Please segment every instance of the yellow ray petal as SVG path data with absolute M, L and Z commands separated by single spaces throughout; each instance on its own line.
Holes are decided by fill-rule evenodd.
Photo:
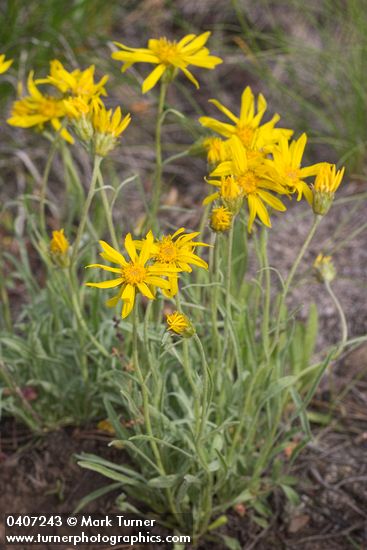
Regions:
M 232 136 L 235 133 L 236 129 L 235 127 L 227 123 L 220 122 L 211 117 L 199 117 L 199 121 L 201 125 L 210 129 L 215 132 L 228 138 Z
M 120 252 L 116 250 L 106 242 L 100 239 L 99 243 L 103 250 L 103 252 L 99 255 L 108 261 L 124 266 L 128 265 L 127 264 L 126 260 Z
M 155 297 L 152 293 L 148 286 L 144 283 L 138 283 L 137 286 L 141 293 L 149 299 L 153 300 Z
M 234 168 L 233 173 L 237 175 L 243 174 L 247 171 L 248 167 L 247 157 L 246 150 L 237 136 L 233 136 L 229 142 L 230 149 L 232 157 L 232 161 Z
M 123 283 L 124 279 L 120 277 L 120 278 L 117 279 L 100 282 L 95 282 L 97 283 L 90 282 L 86 283 L 86 287 L 87 286 L 106 289 L 111 288 L 113 288 Z
M 124 244 L 127 252 L 133 262 L 137 261 L 137 253 L 135 245 L 133 241 L 131 233 L 128 233 L 125 238 Z
M 144 94 L 154 87 L 155 85 L 162 76 L 166 69 L 166 66 L 163 64 L 159 64 L 148 76 L 144 81 L 142 87 L 142 93 Z
M 275 197 L 266 191 L 260 190 L 258 190 L 258 194 L 261 198 L 263 200 L 273 208 L 276 210 L 281 211 L 285 211 L 286 209 L 285 205 L 276 197 Z
M 209 38 L 211 33 L 208 31 L 203 33 L 195 38 L 189 43 L 188 43 L 182 47 L 182 51 L 188 54 L 192 53 L 199 50 L 200 49 L 204 46 Z
M 231 120 L 236 124 L 240 123 L 239 122 L 239 118 L 236 116 L 227 108 L 221 103 L 218 101 L 214 99 L 210 99 L 209 102 L 215 105 L 219 111 L 220 110 L 223 113 Z
M 195 77 L 192 74 L 189 70 L 183 67 L 181 67 L 181 69 L 185 75 L 194 85 L 198 90 L 199 88 L 199 84 Z
M 115 268 L 101 264 L 90 264 L 84 267 L 87 268 L 100 268 L 106 271 L 121 274 L 121 269 L 119 268 Z

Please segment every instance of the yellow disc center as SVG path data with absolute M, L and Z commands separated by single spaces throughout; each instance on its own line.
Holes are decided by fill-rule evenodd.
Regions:
M 297 169 L 290 168 L 286 170 L 286 177 L 293 181 L 294 182 L 298 180 L 299 178 L 299 170 Z
M 255 131 L 254 130 L 254 129 L 248 126 L 239 126 L 237 129 L 236 133 L 239 138 L 245 147 L 248 148 L 251 146 Z
M 45 99 L 45 100 L 42 107 L 42 114 L 48 118 L 52 118 L 59 115 L 57 107 L 57 105 L 53 100 Z
M 177 55 L 177 43 L 168 41 L 166 38 L 159 38 L 157 48 L 155 52 L 158 57 L 163 64 L 167 65 L 171 64 L 174 59 Z
M 237 182 L 230 176 L 229 176 L 222 180 L 220 193 L 223 199 L 226 200 L 232 200 L 236 199 L 241 195 L 241 191 Z
M 240 176 L 238 180 L 238 184 L 243 190 L 245 194 L 250 194 L 256 192 L 258 185 L 258 177 L 251 171 L 249 171 L 245 174 Z
M 138 284 L 144 282 L 146 275 L 147 271 L 145 267 L 132 262 L 128 266 L 124 267 L 122 271 L 124 278 L 126 282 L 133 285 Z
M 177 249 L 173 242 L 164 242 L 160 245 L 158 255 L 158 261 L 165 262 L 170 262 L 168 263 L 174 262 L 177 258 Z

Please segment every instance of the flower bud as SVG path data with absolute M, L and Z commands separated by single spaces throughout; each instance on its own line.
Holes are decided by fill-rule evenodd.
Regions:
M 69 257 L 68 253 L 69 249 L 69 243 L 64 234 L 64 229 L 52 231 L 52 239 L 49 246 L 50 255 L 55 264 L 63 268 L 68 267 L 69 263 Z
M 233 215 L 228 208 L 224 206 L 220 206 L 212 209 L 211 215 L 209 223 L 211 229 L 216 232 L 224 232 L 229 230 L 232 223 Z
M 175 311 L 175 312 L 166 316 L 167 324 L 168 325 L 167 329 L 172 332 L 180 336 L 185 338 L 189 338 L 193 336 L 196 332 L 194 327 L 188 317 L 182 313 Z
M 203 145 L 207 153 L 207 159 L 210 166 L 215 166 L 224 161 L 228 159 L 228 151 L 224 141 L 217 137 L 210 137 L 203 140 Z
M 340 170 L 336 172 L 336 165 L 324 162 L 326 163 L 322 163 L 321 167 L 315 179 L 315 182 L 313 188 L 313 200 L 312 207 L 315 214 L 319 215 L 323 215 L 327 214 L 334 200 L 334 195 L 342 180 L 345 168 L 344 167 Z
M 313 265 L 315 272 L 315 274 L 319 282 L 323 283 L 325 282 L 329 282 L 333 281 L 336 275 L 336 270 L 332 260 L 331 256 L 326 256 L 319 254 L 316 259 Z
M 237 214 L 242 206 L 243 200 L 243 190 L 239 187 L 238 183 L 231 175 L 222 179 L 220 191 L 220 196 L 224 204 L 233 215 Z
M 93 109 L 92 124 L 94 129 L 93 150 L 94 154 L 98 156 L 105 157 L 108 153 L 114 149 L 118 141 L 120 134 L 126 129 L 132 119 L 128 113 L 123 119 L 119 106 L 114 112 L 111 110 L 107 111 L 104 106 L 98 106 Z

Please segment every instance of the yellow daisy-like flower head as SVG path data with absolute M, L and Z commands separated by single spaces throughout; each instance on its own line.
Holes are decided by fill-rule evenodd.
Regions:
M 173 271 L 177 271 L 174 267 L 167 265 L 148 264 L 152 255 L 154 244 L 154 237 L 150 230 L 142 244 L 140 254 L 138 254 L 136 245 L 130 233 L 125 237 L 125 249 L 130 260 L 126 260 L 123 254 L 113 248 L 107 242 L 99 241 L 103 251 L 100 255 L 102 258 L 114 264 L 118 264 L 118 267 L 112 267 L 101 264 L 90 264 L 87 268 L 99 268 L 116 274 L 117 278 L 110 280 L 96 283 L 92 282 L 85 283 L 87 286 L 105 289 L 120 287 L 117 295 L 107 301 L 106 306 L 114 308 L 121 299 L 123 303 L 122 312 L 122 318 L 127 317 L 131 312 L 134 306 L 136 294 L 140 293 L 152 300 L 155 299 L 155 288 L 169 290 L 170 286 L 169 281 L 163 278 L 171 275 Z
M 218 191 L 207 196 L 203 201 L 203 205 L 209 204 L 218 199 L 220 199 L 233 215 L 238 213 L 243 203 L 243 190 L 234 177 L 230 175 L 230 176 L 221 177 L 220 180 L 215 179 L 213 180 L 209 179 L 205 180 L 211 185 L 218 187 Z
M 209 246 L 205 243 L 193 241 L 199 234 L 199 232 L 185 233 L 185 228 L 180 228 L 172 235 L 168 235 L 155 242 L 152 249 L 154 261 L 160 264 L 171 264 L 176 266 L 181 271 L 191 272 L 192 270 L 190 264 L 207 269 L 208 269 L 207 263 L 192 251 L 198 246 Z
M 287 210 L 280 200 L 269 192 L 270 191 L 282 194 L 286 193 L 286 189 L 272 178 L 272 173 L 262 159 L 258 160 L 249 160 L 246 150 L 237 136 L 233 136 L 229 143 L 231 159 L 220 164 L 217 167 L 209 176 L 221 178 L 220 182 L 213 180 L 209 180 L 209 183 L 216 185 L 222 189 L 219 193 L 207 197 L 206 202 L 221 197 L 226 206 L 230 207 L 223 195 L 223 181 L 227 181 L 230 176 L 233 188 L 237 187 L 239 195 L 243 197 L 247 200 L 249 210 L 248 225 L 248 231 L 251 231 L 256 215 L 264 225 L 271 227 L 270 217 L 265 204 L 278 211 L 282 211 Z
M 55 261 L 55 263 L 62 267 L 66 267 L 69 263 L 68 253 L 69 249 L 69 243 L 67 239 L 64 234 L 64 229 L 52 231 L 52 238 L 49 246 L 51 258 Z
M 63 101 L 67 116 L 72 119 L 77 120 L 91 112 L 92 104 L 85 99 L 81 96 L 70 96 Z
M 94 132 L 94 154 L 104 157 L 115 147 L 119 136 L 127 127 L 130 123 L 132 117 L 128 113 L 123 119 L 122 116 L 120 107 L 116 108 L 113 113 L 112 109 L 107 111 L 104 105 L 98 105 L 93 109 L 93 113 L 91 119 Z
M 7 121 L 10 125 L 24 128 L 35 127 L 43 128 L 46 123 L 50 123 L 56 132 L 60 132 L 61 136 L 70 143 L 74 143 L 74 140 L 67 130 L 62 127 L 61 119 L 66 116 L 66 112 L 63 100 L 42 94 L 38 89 L 33 78 L 33 70 L 29 75 L 27 84 L 29 95 L 21 99 L 14 102 L 12 107 L 11 116 Z
M 68 93 L 82 98 L 86 100 L 97 98 L 101 95 L 105 96 L 107 95 L 104 86 L 108 79 L 107 75 L 103 76 L 100 81 L 95 83 L 94 80 L 95 67 L 92 65 L 84 70 L 77 69 L 71 72 L 67 71 L 59 60 L 54 60 L 50 62 L 50 74 L 47 78 L 38 80 L 37 83 L 48 84 L 52 85 L 62 92 L 64 94 Z
M 307 141 L 307 137 L 304 132 L 298 140 L 294 140 L 289 144 L 288 140 L 283 136 L 279 141 L 279 146 L 274 148 L 272 152 L 273 160 L 267 159 L 266 162 L 274 170 L 276 179 L 292 193 L 298 192 L 297 201 L 304 195 L 309 204 L 312 205 L 312 190 L 307 184 L 304 179 L 310 176 L 315 176 L 318 172 L 320 168 L 320 163 L 301 168 L 302 159 Z
M 6 72 L 9 69 L 13 62 L 13 60 L 6 60 L 6 56 L 4 54 L 0 54 L 0 74 L 2 74 Z
M 88 147 L 94 135 L 94 128 L 91 119 L 91 115 L 93 107 L 93 103 L 86 100 L 79 96 L 71 96 L 63 101 L 67 116 L 71 120 L 74 129 L 81 142 Z
M 184 314 L 176 311 L 171 314 L 167 314 L 166 318 L 167 322 L 167 329 L 172 332 L 176 334 L 185 338 L 189 338 L 193 336 L 196 331 L 188 317 Z
M 224 232 L 229 230 L 232 224 L 233 216 L 232 212 L 228 208 L 224 206 L 218 206 L 220 207 L 213 208 L 211 212 L 210 220 L 209 224 L 211 229 L 216 232 Z
M 334 199 L 334 195 L 341 183 L 345 169 L 344 167 L 337 171 L 335 164 L 331 164 L 325 162 L 320 164 L 320 168 L 315 179 L 313 190 L 313 201 L 312 205 L 314 213 L 320 215 L 325 215 L 329 210 Z
M 315 272 L 317 278 L 319 282 L 330 282 L 335 279 L 336 274 L 336 270 L 332 260 L 331 256 L 325 256 L 320 253 L 317 257 L 313 265 Z
M 207 160 L 210 165 L 215 165 L 228 159 L 228 153 L 225 140 L 224 142 L 221 138 L 215 137 L 208 137 L 203 141 L 203 145 L 207 152 Z
M 254 94 L 248 85 L 242 93 L 240 115 L 237 116 L 221 103 L 214 99 L 209 100 L 232 122 L 228 123 L 221 122 L 211 117 L 202 117 L 198 119 L 202 125 L 227 138 L 237 136 L 246 149 L 254 151 L 262 151 L 267 154 L 271 146 L 278 142 L 279 138 L 283 135 L 287 137 L 291 136 L 293 132 L 291 130 L 280 128 L 273 128 L 280 118 L 276 113 L 268 123 L 260 125 L 267 108 L 267 104 L 263 95 L 259 94 L 256 104 Z
M 178 42 L 170 41 L 164 37 L 157 39 L 150 39 L 146 48 L 131 48 L 115 41 L 116 46 L 122 50 L 113 53 L 112 58 L 123 62 L 122 69 L 122 73 L 135 63 L 140 62 L 157 65 L 147 78 L 143 81 L 142 92 L 145 93 L 154 87 L 164 74 L 168 74 L 172 77 L 175 70 L 181 70 L 190 81 L 199 89 L 199 84 L 187 67 L 192 65 L 208 69 L 214 69 L 217 64 L 222 63 L 222 59 L 211 55 L 205 45 L 211 33 L 206 32 L 198 36 L 191 34 L 187 35 Z
M 172 235 L 168 235 L 155 242 L 152 247 L 152 258 L 156 265 L 163 267 L 168 266 L 174 267 L 176 271 L 169 275 L 170 288 L 167 292 L 164 288 L 163 292 L 166 296 L 171 297 L 175 296 L 178 291 L 178 277 L 177 272 L 192 272 L 191 264 L 208 270 L 208 263 L 193 252 L 197 246 L 209 246 L 205 243 L 197 242 L 193 240 L 199 235 L 199 232 L 185 233 L 185 228 L 180 228 Z

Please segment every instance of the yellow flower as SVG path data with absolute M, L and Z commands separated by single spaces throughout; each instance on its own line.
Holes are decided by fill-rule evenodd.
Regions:
M 221 139 L 217 137 L 208 137 L 203 141 L 203 145 L 207 152 L 207 159 L 210 165 L 215 165 L 228 159 L 228 153 L 226 145 L 226 142 Z
M 81 96 L 71 96 L 63 100 L 63 105 L 64 105 L 67 116 L 73 119 L 77 120 L 83 116 L 89 114 L 92 108 L 92 104 L 87 100 Z
M 195 329 L 190 321 L 187 316 L 182 313 L 175 311 L 174 313 L 166 315 L 167 324 L 168 326 L 168 330 L 173 332 L 183 337 L 189 338 L 195 333 Z
M 68 253 L 69 249 L 69 243 L 67 239 L 64 234 L 64 229 L 52 231 L 52 238 L 49 245 L 50 253 L 52 258 L 58 265 L 62 267 L 66 267 L 69 263 Z
M 2 74 L 6 72 L 9 69 L 13 62 L 13 60 L 6 60 L 6 56 L 4 54 L 0 54 L 0 74 Z
M 107 111 L 104 106 L 101 107 L 97 107 L 93 112 L 93 125 L 96 132 L 103 134 L 108 134 L 116 138 L 124 131 L 129 124 L 131 120 L 130 114 L 127 114 L 122 120 L 121 110 L 118 106 L 113 113 L 112 109 Z
M 217 64 L 222 63 L 222 59 L 211 55 L 208 49 L 204 47 L 211 33 L 206 32 L 198 36 L 191 34 L 187 35 L 178 42 L 170 41 L 166 38 L 150 39 L 146 48 L 132 48 L 117 42 L 114 43 L 123 51 L 117 51 L 112 54 L 112 58 L 123 62 L 122 72 L 124 72 L 134 64 L 138 62 L 149 63 L 157 65 L 147 78 L 143 81 L 142 92 L 145 93 L 152 89 L 164 74 L 170 71 L 172 76 L 173 71 L 178 69 L 182 71 L 189 80 L 199 89 L 199 84 L 187 67 L 192 65 L 208 69 L 214 69 Z
M 275 124 L 279 121 L 280 116 L 276 113 L 271 120 L 261 126 L 260 124 L 267 108 L 267 104 L 263 95 L 259 94 L 256 108 L 254 95 L 249 86 L 247 86 L 242 93 L 240 115 L 237 116 L 221 103 L 214 99 L 210 100 L 219 110 L 229 118 L 232 124 L 221 122 L 211 117 L 200 117 L 199 121 L 202 125 L 227 138 L 237 136 L 246 149 L 254 150 L 264 150 L 265 153 L 270 152 L 265 148 L 278 142 L 281 136 L 290 137 L 294 133 L 290 130 L 281 128 L 274 128 Z
M 98 98 L 100 95 L 107 96 L 104 86 L 108 79 L 107 75 L 103 76 L 99 82 L 95 83 L 94 78 L 95 67 L 93 65 L 82 71 L 79 68 L 71 72 L 67 71 L 59 60 L 54 60 L 50 62 L 50 75 L 44 79 L 38 79 L 35 83 L 49 84 L 54 86 L 64 94 L 68 93 L 86 99 Z
M 310 176 L 315 176 L 319 171 L 321 164 L 319 163 L 307 167 L 301 168 L 302 159 L 307 141 L 307 137 L 304 132 L 298 140 L 294 140 L 290 144 L 286 138 L 282 137 L 279 142 L 279 146 L 274 148 L 272 152 L 273 160 L 267 159 L 265 162 L 275 170 L 279 183 L 287 187 L 291 193 L 298 192 L 297 200 L 300 200 L 304 194 L 307 201 L 312 205 L 312 193 L 311 189 L 304 180 L 306 178 Z
M 202 201 L 204 206 L 220 198 L 227 208 L 234 214 L 238 213 L 242 205 L 244 195 L 243 190 L 233 176 L 227 176 L 225 177 L 221 177 L 220 180 L 215 179 L 211 180 L 207 179 L 206 181 L 211 185 L 218 187 L 219 191 L 209 195 Z
M 168 264 L 175 265 L 180 271 L 191 272 L 192 270 L 190 264 L 207 269 L 208 269 L 208 264 L 193 252 L 196 246 L 210 246 L 205 243 L 193 241 L 200 233 L 199 232 L 185 233 L 185 228 L 180 228 L 172 235 L 168 235 L 155 242 L 152 247 L 152 256 L 156 263 L 163 264 Z
M 335 164 L 330 164 L 325 162 L 320 164 L 320 168 L 314 182 L 313 191 L 313 201 L 312 205 L 314 213 L 320 215 L 325 215 L 329 210 L 334 199 L 334 195 L 342 180 L 345 169 L 344 167 L 337 171 Z
M 222 232 L 226 231 L 230 229 L 232 223 L 233 215 L 227 207 L 220 206 L 212 209 L 211 215 L 209 224 L 212 230 L 218 232 Z
M 170 285 L 170 289 L 163 289 L 163 294 L 169 297 L 175 296 L 178 291 L 178 272 L 192 272 L 191 264 L 208 270 L 208 263 L 194 253 L 195 247 L 200 246 L 210 246 L 204 243 L 193 241 L 199 234 L 199 232 L 185 233 L 185 228 L 180 228 L 172 235 L 165 236 L 154 242 L 151 248 L 151 256 L 156 265 L 162 268 L 169 267 L 174 268 L 169 276 Z M 142 246 L 142 242 L 137 242 L 138 247 Z
M 257 215 L 262 223 L 271 228 L 270 218 L 265 203 L 274 209 L 280 211 L 287 210 L 282 202 L 268 191 L 271 191 L 282 194 L 286 193 L 286 189 L 273 179 L 271 170 L 261 161 L 249 160 L 245 149 L 238 137 L 233 136 L 230 140 L 231 161 L 226 161 L 218 165 L 216 169 L 209 175 L 212 177 L 218 177 L 222 179 L 218 182 L 214 180 L 209 180 L 210 183 L 222 188 L 224 179 L 228 176 L 232 177 L 233 185 L 236 185 L 243 197 L 247 199 L 249 211 L 248 226 L 249 233 Z M 223 195 L 223 190 L 206 198 L 207 203 Z M 226 206 L 230 207 L 226 202 Z
M 154 239 L 152 232 L 150 231 L 143 242 L 141 248 L 140 254 L 137 253 L 136 245 L 130 233 L 125 237 L 125 249 L 130 259 L 128 262 L 122 254 L 103 241 L 99 241 L 103 251 L 100 255 L 104 259 L 117 265 L 120 267 L 112 267 L 101 264 L 92 264 L 86 267 L 99 268 L 119 275 L 114 279 L 96 283 L 90 282 L 86 283 L 87 286 L 106 289 L 120 287 L 118 294 L 106 302 L 107 307 L 115 307 L 120 300 L 123 300 L 122 314 L 122 318 L 127 317 L 131 312 L 134 306 L 135 296 L 139 292 L 151 300 L 155 299 L 154 291 L 154 287 L 166 290 L 170 287 L 170 282 L 162 277 L 169 276 L 174 270 L 170 265 L 149 265 L 148 262 L 152 255 Z
M 52 239 L 50 243 L 50 249 L 52 253 L 59 254 L 64 254 L 68 251 L 69 247 L 69 244 L 67 239 L 64 234 L 64 229 L 60 229 L 62 230 L 56 230 L 52 232 Z
M 43 129 L 44 124 L 50 123 L 56 132 L 60 132 L 61 136 L 70 143 L 74 142 L 73 138 L 66 129 L 62 127 L 61 119 L 66 116 L 66 112 L 63 100 L 48 96 L 42 94 L 38 89 L 33 78 L 33 70 L 29 75 L 27 84 L 29 95 L 21 99 L 14 102 L 12 109 L 11 116 L 7 121 L 9 125 L 25 128 L 33 127 L 35 126 Z
M 75 132 L 82 143 L 88 147 L 94 135 L 94 131 L 91 119 L 91 115 L 93 107 L 93 103 L 86 100 L 79 96 L 71 96 L 63 101 L 67 116 L 71 120 Z
M 325 256 L 320 253 L 317 257 L 313 265 L 317 279 L 321 282 L 330 282 L 335 279 L 336 274 L 336 270 L 332 260 L 331 256 Z
M 113 113 L 112 109 L 107 111 L 103 104 L 93 108 L 92 123 L 94 130 L 94 151 L 96 155 L 105 156 L 115 147 L 118 137 L 128 126 L 131 120 L 130 114 L 127 114 L 123 119 L 122 116 L 120 107 L 116 108 Z

